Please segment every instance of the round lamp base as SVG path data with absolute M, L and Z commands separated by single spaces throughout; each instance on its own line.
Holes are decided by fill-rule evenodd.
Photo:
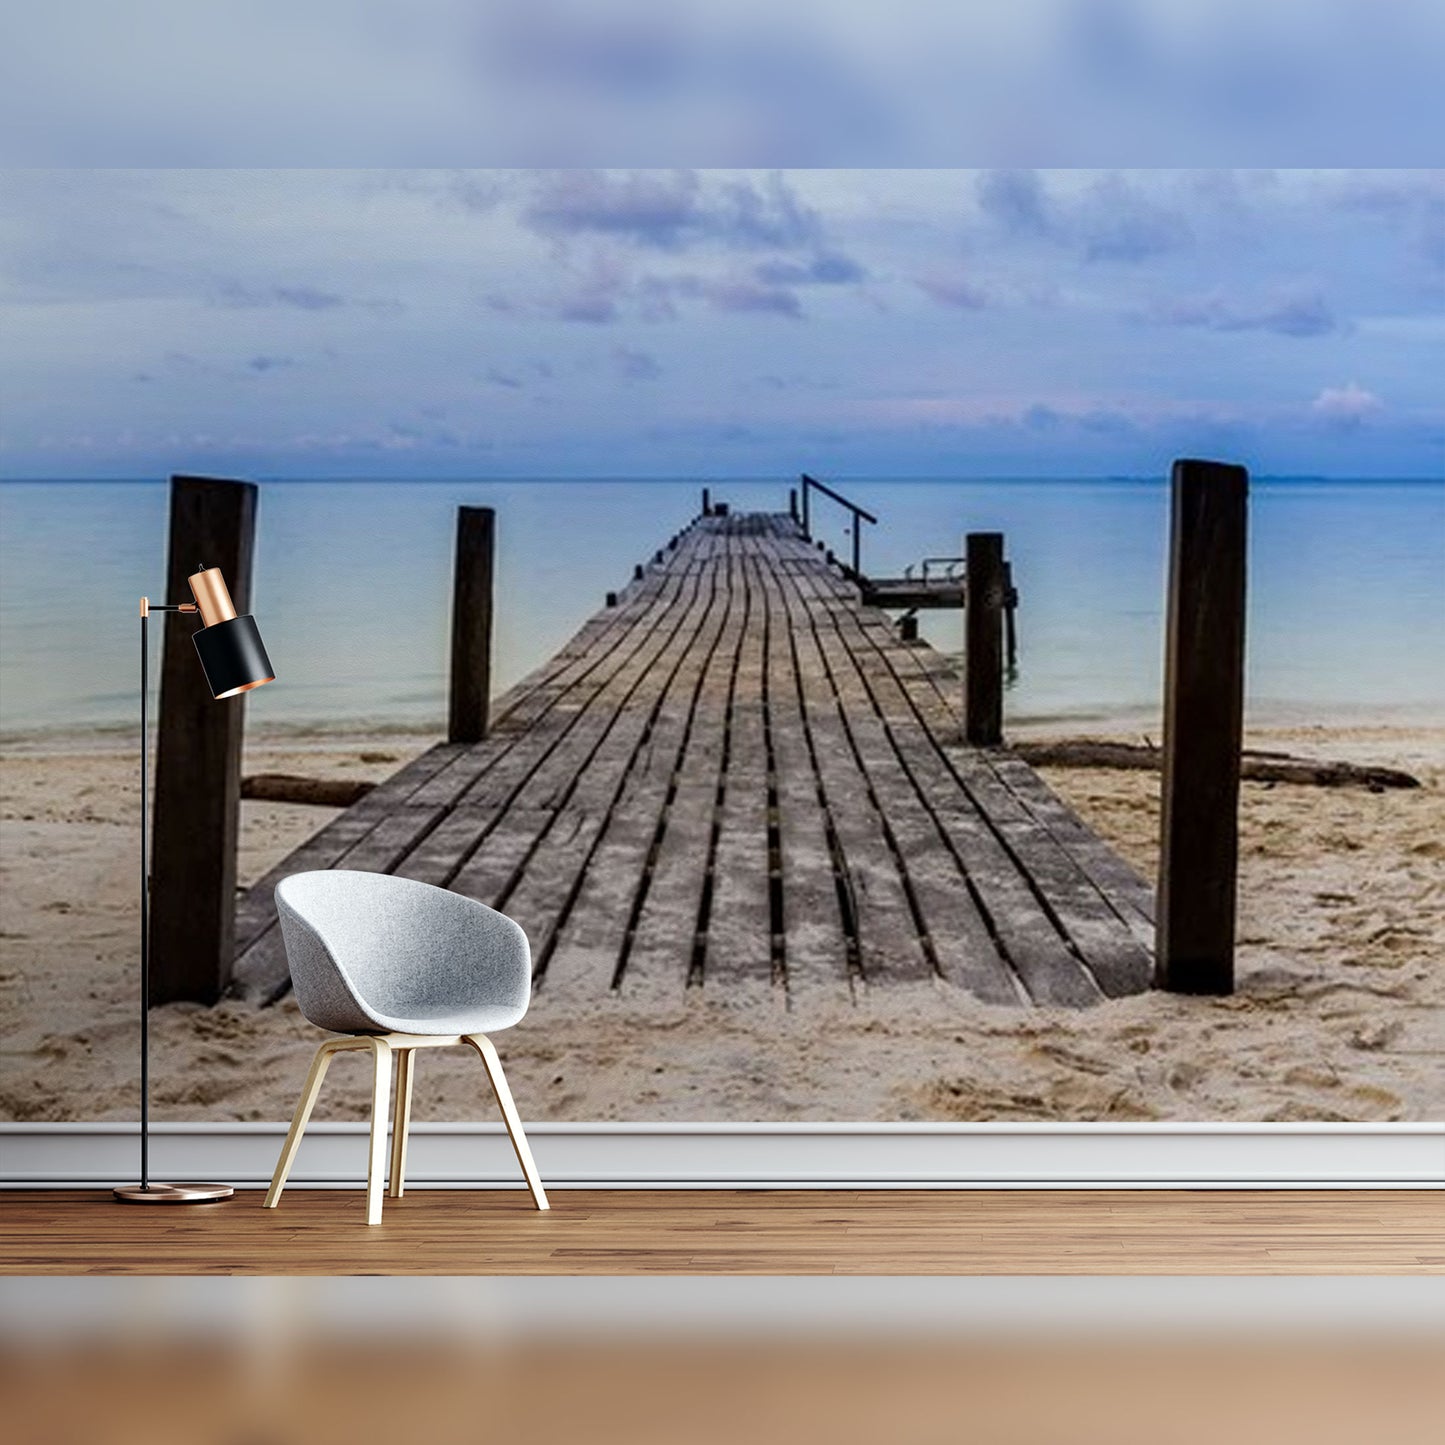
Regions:
M 216 1202 L 230 1198 L 234 1192 L 233 1186 L 210 1184 L 184 1184 L 176 1185 L 152 1183 L 146 1186 L 138 1185 L 116 1187 L 113 1192 L 116 1199 L 123 1202 L 151 1204 L 188 1204 Z

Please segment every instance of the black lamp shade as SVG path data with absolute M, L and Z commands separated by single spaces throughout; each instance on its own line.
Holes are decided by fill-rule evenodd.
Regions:
M 194 634 L 194 643 L 209 686 L 216 700 L 232 696 L 274 680 L 274 672 L 253 617 L 242 614 L 203 628 Z

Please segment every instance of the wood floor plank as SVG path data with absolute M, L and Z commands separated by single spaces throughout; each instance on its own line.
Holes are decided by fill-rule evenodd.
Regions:
M 1441 1204 L 1439 1190 L 1360 1191 L 658 1190 L 551 1190 L 551 1212 L 536 1212 L 524 1188 L 510 1191 L 416 1190 L 386 1202 L 381 1226 L 365 1226 L 364 1188 L 288 1191 L 277 1211 L 262 1209 L 263 1191 L 243 1191 L 225 1204 L 159 1211 L 115 1204 L 107 1191 L 12 1191 L 0 1196 L 0 1274 L 728 1274 L 1070 1274 L 1093 1275 L 1445 1274 L 1445 1256 L 1438 1246 Z

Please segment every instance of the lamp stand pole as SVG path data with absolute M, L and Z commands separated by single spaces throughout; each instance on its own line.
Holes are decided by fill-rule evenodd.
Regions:
M 235 1191 L 228 1185 L 151 1183 L 149 1176 L 149 1083 L 150 901 L 148 747 L 148 640 L 149 616 L 152 611 L 196 613 L 196 604 L 152 605 L 144 596 L 140 600 L 140 783 L 141 807 L 140 854 L 140 939 L 141 977 L 140 1002 L 141 1051 L 140 1184 L 115 1187 L 113 1194 L 121 1202 L 171 1204 L 216 1202 L 231 1197 Z

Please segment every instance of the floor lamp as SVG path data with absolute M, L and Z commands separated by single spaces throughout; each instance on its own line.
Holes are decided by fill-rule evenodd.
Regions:
M 140 599 L 141 836 L 140 847 L 141 873 L 141 1071 L 140 1184 L 115 1187 L 116 1199 L 133 1203 L 206 1203 L 231 1197 L 231 1185 L 153 1183 L 149 1177 L 149 1085 L 150 893 L 148 758 L 149 617 L 154 612 L 199 613 L 202 625 L 192 638 L 209 688 L 217 700 L 234 697 L 275 679 L 255 621 L 250 615 L 238 616 L 220 569 L 201 566 L 188 578 L 194 602 L 154 606 L 145 596 Z

